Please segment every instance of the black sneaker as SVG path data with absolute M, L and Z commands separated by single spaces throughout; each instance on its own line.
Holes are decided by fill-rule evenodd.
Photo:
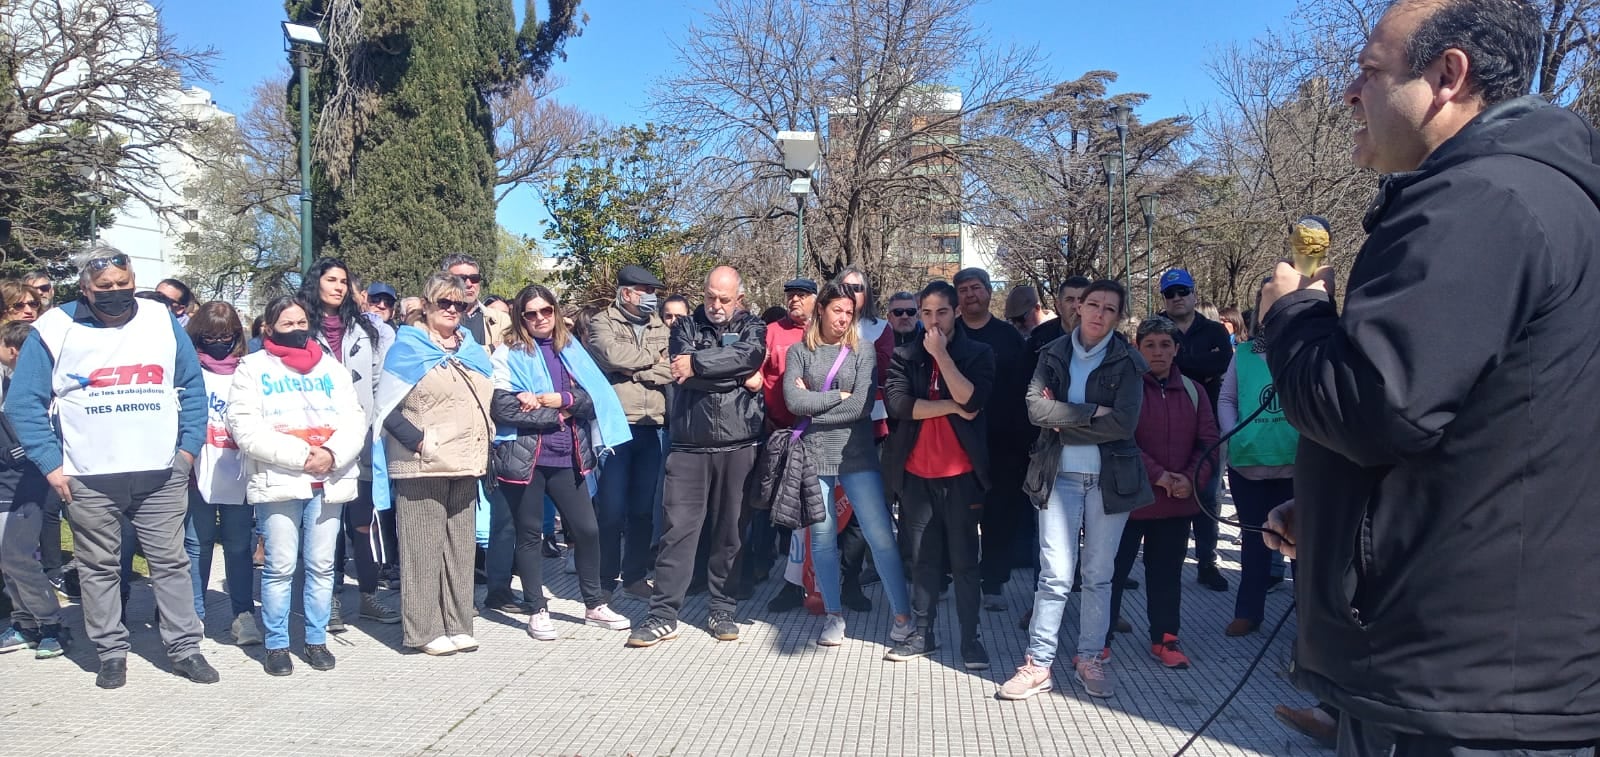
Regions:
M 187 678 L 196 683 L 207 684 L 217 683 L 220 679 L 219 673 L 207 662 L 202 654 L 196 653 L 173 663 L 173 672 L 177 675 Z
M 114 658 L 101 661 L 100 668 L 94 685 L 102 689 L 115 689 L 123 687 L 126 682 L 126 658 Z
M 512 592 L 495 592 L 486 596 L 483 608 L 507 614 L 532 615 L 535 609 L 531 603 L 518 599 Z
M 910 660 L 929 655 L 937 649 L 932 635 L 918 632 L 909 637 L 906 641 L 902 642 L 889 650 L 884 656 L 885 660 L 898 662 Z
M 1203 563 L 1198 566 L 1197 573 L 1197 582 L 1211 590 L 1219 592 L 1229 591 L 1229 583 L 1220 572 L 1214 563 Z
M 722 641 L 732 641 L 739 639 L 740 631 L 734 620 L 734 615 L 728 611 L 712 610 L 709 615 L 706 624 L 708 630 L 715 639 Z
M 550 559 L 562 559 L 565 554 L 565 548 L 551 535 L 547 535 L 543 537 L 541 550 L 544 557 Z
M 653 646 L 660 642 L 677 638 L 680 632 L 679 626 L 676 621 L 668 621 L 652 617 L 647 619 L 644 623 L 634 627 L 625 645 L 634 648 L 641 648 Z
M 65 597 L 74 602 L 81 601 L 81 589 L 79 573 L 76 569 L 63 569 L 58 589 Z
M 782 613 L 794 610 L 804 606 L 804 593 L 802 588 L 798 585 L 785 581 L 783 586 L 774 598 L 767 603 L 767 611 L 774 613 Z
M 306 644 L 304 651 L 303 658 L 314 670 L 323 671 L 332 670 L 335 666 L 336 660 L 325 644 Z
M 873 608 L 872 602 L 864 593 L 860 585 L 852 583 L 842 587 L 841 596 L 841 602 L 845 608 L 858 612 L 870 612 Z
M 990 658 L 985 648 L 977 638 L 961 642 L 960 650 L 964 667 L 968 670 L 987 670 L 990 666 Z
M 1128 578 L 1123 581 L 1122 587 L 1126 591 L 1138 590 L 1142 584 L 1137 580 L 1132 578 Z
M 291 655 L 287 649 L 268 649 L 263 664 L 265 672 L 273 676 L 289 676 L 293 671 L 293 664 Z

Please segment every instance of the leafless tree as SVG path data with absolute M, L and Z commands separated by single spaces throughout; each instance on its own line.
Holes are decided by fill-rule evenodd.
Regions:
M 491 97 L 490 104 L 494 114 L 494 132 L 496 136 L 497 180 L 496 201 L 503 201 L 507 194 L 519 187 L 538 185 L 549 178 L 549 173 L 561 159 L 570 156 L 574 148 L 585 139 L 604 128 L 602 120 L 575 107 L 558 102 L 553 95 L 563 85 L 559 77 L 548 75 L 538 80 L 525 79 L 502 94 Z

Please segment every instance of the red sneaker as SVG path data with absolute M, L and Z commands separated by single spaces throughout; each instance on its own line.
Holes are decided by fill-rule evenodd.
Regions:
M 1164 634 L 1162 643 L 1151 645 L 1151 654 L 1167 668 L 1178 669 L 1187 669 L 1190 665 L 1190 660 L 1180 649 L 1178 639 L 1174 634 Z

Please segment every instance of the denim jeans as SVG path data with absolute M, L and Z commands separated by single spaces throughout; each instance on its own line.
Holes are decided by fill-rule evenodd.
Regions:
M 1264 618 L 1266 597 L 1278 553 L 1266 547 L 1259 533 L 1247 532 L 1241 536 L 1241 570 L 1234 611 L 1234 618 L 1248 620 L 1260 624 Z M 1228 472 L 1230 487 L 1240 522 L 1249 525 L 1262 525 L 1271 510 L 1293 498 L 1293 480 L 1289 478 L 1258 480 L 1249 479 L 1230 468 Z
M 1079 632 L 1076 653 L 1082 657 L 1100 654 L 1110 623 L 1111 586 L 1117 553 L 1128 514 L 1105 514 L 1098 475 L 1058 473 L 1046 507 L 1038 512 L 1041 566 L 1030 630 L 1029 652 L 1035 665 L 1048 667 L 1054 660 L 1062 620 L 1074 580 L 1074 565 L 1079 563 L 1079 532 L 1083 530 Z
M 303 606 L 306 644 L 324 644 L 330 614 L 334 555 L 341 528 L 341 505 L 324 503 L 320 492 L 310 499 L 258 504 L 255 509 L 265 535 L 265 563 L 262 575 L 262 621 L 266 632 L 265 645 L 267 649 L 286 649 L 289 645 L 288 622 L 293 602 L 292 591 L 297 564 L 304 560 Z
M 206 503 L 198 491 L 191 485 L 189 493 L 189 511 L 185 523 L 184 545 L 190 561 L 190 571 L 193 583 L 196 613 L 202 621 L 205 617 L 205 593 L 209 582 L 216 543 L 220 541 L 223 547 L 226 589 L 230 599 L 232 617 L 254 611 L 252 550 L 253 552 L 254 508 L 240 504 L 217 505 Z
M 600 537 L 600 570 L 602 591 L 611 591 L 619 574 L 623 585 L 643 579 L 652 564 L 651 544 L 655 536 L 656 513 L 659 509 L 658 485 L 663 475 L 663 430 L 658 426 L 629 425 L 633 438 L 631 442 L 619 446 L 603 465 L 594 502 L 597 511 Z
M 838 530 L 833 498 L 835 484 L 841 484 L 872 553 L 874 561 L 888 596 L 892 612 L 896 615 L 910 614 L 910 605 L 904 572 L 880 473 L 876 469 L 820 477 L 825 504 L 826 520 L 811 527 L 811 550 L 818 589 L 822 596 L 825 612 L 835 614 L 841 612 L 841 592 L 840 563 L 837 536 Z

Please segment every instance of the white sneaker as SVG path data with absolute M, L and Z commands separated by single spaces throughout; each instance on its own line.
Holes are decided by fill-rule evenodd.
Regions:
M 586 610 L 585 620 L 588 625 L 596 626 L 613 630 L 627 630 L 631 628 L 631 621 L 626 617 L 614 611 L 607 605 L 602 604 L 594 608 Z
M 549 614 L 548 608 L 530 616 L 527 627 L 527 633 L 533 639 L 541 641 L 553 641 L 559 638 Z
M 464 634 L 458 634 L 449 637 L 449 642 L 454 646 L 456 651 L 465 653 L 476 651 L 479 647 L 478 641 L 470 635 Z
M 831 647 L 841 646 L 844 641 L 845 637 L 846 624 L 842 615 L 828 614 L 824 616 L 823 626 L 817 641 L 818 646 Z
M 241 646 L 259 645 L 263 643 L 264 638 L 252 613 L 247 612 L 238 614 L 232 623 L 231 628 L 232 635 L 234 636 L 236 645 Z
M 457 649 L 448 636 L 441 636 L 418 648 L 423 652 L 432 656 L 448 656 L 456 653 Z

